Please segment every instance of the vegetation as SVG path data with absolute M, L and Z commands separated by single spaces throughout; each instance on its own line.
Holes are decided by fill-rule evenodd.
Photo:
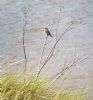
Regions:
M 46 87 L 48 87 L 48 83 L 46 81 L 39 79 L 36 81 L 35 82 L 34 78 L 26 78 L 26 80 L 24 80 L 24 77 L 19 75 L 6 75 L 2 78 L 1 91 L 2 97 L 1 95 L 2 100 L 86 100 L 85 92 L 83 91 L 82 91 L 78 93 L 67 91 L 59 92 L 55 92 L 52 90 L 51 92 L 51 90 Z

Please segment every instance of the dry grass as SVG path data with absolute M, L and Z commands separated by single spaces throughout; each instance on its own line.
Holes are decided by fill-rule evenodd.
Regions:
M 35 82 L 34 83 L 34 78 L 29 78 L 31 79 L 26 78 L 25 82 L 24 80 L 24 76 L 17 75 L 13 75 L 14 74 L 10 75 L 6 75 L 2 78 L 1 87 L 1 94 L 2 100 L 86 100 L 86 96 L 84 95 L 86 95 L 84 91 L 82 91 L 78 93 L 77 93 L 66 91 L 61 92 L 63 93 L 59 92 L 60 93 L 56 92 L 50 91 L 50 89 L 46 89 L 48 85 L 46 81 L 41 79 L 39 79 Z

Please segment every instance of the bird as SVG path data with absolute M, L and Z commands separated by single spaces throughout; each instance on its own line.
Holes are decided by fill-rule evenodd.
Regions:
M 48 36 L 49 36 L 53 38 L 53 37 L 50 32 L 48 28 L 44 28 L 44 33 Z

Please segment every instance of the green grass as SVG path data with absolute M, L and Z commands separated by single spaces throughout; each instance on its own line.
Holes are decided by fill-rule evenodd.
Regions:
M 78 93 L 71 92 L 67 91 L 61 92 L 63 93 L 59 92 L 53 92 L 53 91 L 51 92 L 50 90 L 46 89 L 48 85 L 44 80 L 38 79 L 35 83 L 33 78 L 31 79 L 26 78 L 25 82 L 24 80 L 24 77 L 23 76 L 11 75 L 7 75 L 2 78 L 1 86 L 1 90 L 2 100 L 86 100 L 86 97 L 84 92 L 82 91 Z

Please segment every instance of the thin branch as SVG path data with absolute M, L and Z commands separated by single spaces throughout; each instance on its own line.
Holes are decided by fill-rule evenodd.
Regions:
M 70 28 L 72 24 L 69 26 L 68 26 L 61 36 L 60 36 L 56 42 L 53 46 L 46 59 L 44 63 L 41 67 L 36 77 L 36 81 L 39 76 L 42 70 L 47 63 L 52 57 L 55 49 L 60 40 L 63 38 L 66 33 L 72 29 L 73 28 Z
M 60 20 L 60 18 L 61 8 L 60 8 L 58 16 L 58 19 L 56 31 L 56 42 L 57 40 L 57 35 L 59 26 Z
M 47 43 L 47 38 L 46 36 L 46 40 L 43 47 L 42 53 L 40 58 L 40 62 L 39 67 L 41 65 L 43 56 L 45 49 L 45 47 Z
M 24 8 L 22 9 L 24 16 L 24 20 L 23 33 L 22 46 L 23 44 L 23 50 L 25 62 L 24 74 L 26 72 L 27 66 L 27 57 L 26 53 L 25 40 L 25 36 L 27 23 L 27 14 L 28 12 L 26 8 Z
M 51 50 L 49 54 L 46 59 L 45 64 L 46 64 L 53 55 L 54 51 L 56 46 L 66 33 L 71 30 L 70 26 L 72 25 L 70 25 L 59 38 L 54 45 Z
M 71 67 L 80 59 L 81 59 L 81 57 L 79 58 L 70 65 L 67 65 L 67 67 L 63 67 L 61 71 L 54 75 L 50 80 L 54 79 L 55 78 L 60 74 L 63 75 L 62 73 Z M 69 66 L 69 67 L 68 68 L 68 66 Z
M 87 58 L 91 57 L 89 55 L 84 58 L 83 58 L 84 56 L 79 57 L 78 59 L 71 64 L 72 64 L 64 68 L 59 72 L 55 75 L 50 80 L 54 80 L 48 88 L 57 81 L 62 75 L 64 75 L 65 72 L 67 71 L 75 65 L 87 59 Z M 55 79 L 55 80 L 54 80 Z
M 23 59 L 12 63 L 7 66 L 7 68 L 3 71 L 6 71 L 12 67 L 18 64 L 19 64 L 24 61 Z

